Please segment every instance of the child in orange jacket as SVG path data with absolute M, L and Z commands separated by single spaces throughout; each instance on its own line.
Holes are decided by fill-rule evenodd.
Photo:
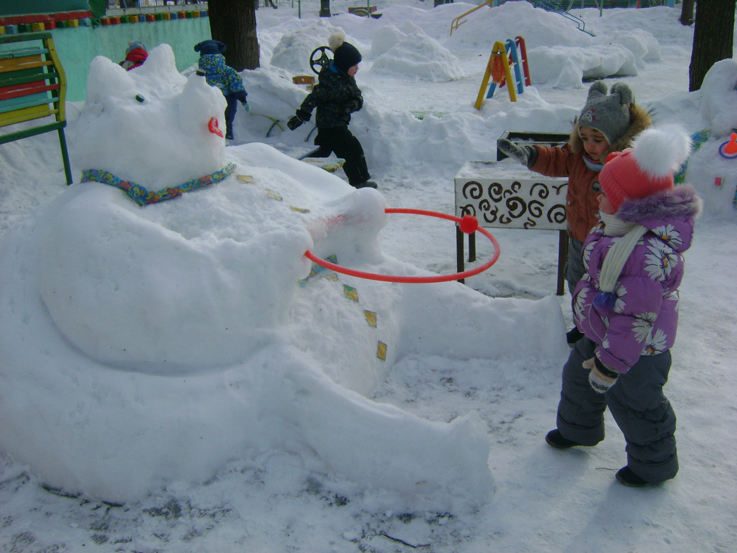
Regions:
M 601 191 L 598 183 L 599 173 L 608 155 L 630 147 L 634 138 L 641 132 L 652 125 L 651 118 L 645 109 L 635 104 L 634 96 L 629 86 L 623 83 L 615 83 L 607 95 L 607 86 L 602 80 L 591 84 L 585 106 L 575 122 L 568 143 L 562 147 L 553 147 L 518 145 L 506 139 L 498 140 L 498 148 L 511 158 L 527 166 L 530 170 L 550 177 L 569 177 L 566 202 L 566 219 L 569 236 L 568 257 L 566 267 L 566 278 L 571 294 L 585 272 L 581 256 L 583 244 L 589 232 L 598 222 L 599 207 L 597 198 Z M 575 326 L 567 335 L 569 344 L 573 344 L 583 336 Z

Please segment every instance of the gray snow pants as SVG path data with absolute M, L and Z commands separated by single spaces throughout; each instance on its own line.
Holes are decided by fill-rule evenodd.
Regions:
M 567 282 L 570 293 L 573 295 L 577 284 L 586 272 L 582 257 L 583 243 L 569 236 L 568 247 L 568 255 L 565 268 L 565 278 Z
M 662 389 L 666 382 L 671 364 L 670 351 L 654 356 L 643 356 L 626 374 L 620 375 L 614 386 L 606 394 L 599 394 L 592 389 L 588 381 L 589 371 L 581 366 L 584 361 L 593 357 L 597 344 L 585 337 L 576 343 L 563 370 L 561 396 L 557 416 L 557 427 L 564 438 L 589 446 L 595 445 L 605 438 L 604 413 L 607 406 L 625 438 L 628 466 L 639 477 L 650 483 L 657 483 L 673 478 L 678 471 L 678 463 L 675 438 L 676 418 L 674 411 Z

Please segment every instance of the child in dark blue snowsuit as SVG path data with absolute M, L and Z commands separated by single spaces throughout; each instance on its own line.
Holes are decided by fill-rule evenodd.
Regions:
M 220 89 L 228 102 L 225 112 L 226 130 L 226 138 L 231 140 L 234 138 L 232 125 L 236 114 L 238 100 L 244 105 L 246 111 L 250 111 L 250 107 L 247 101 L 247 94 L 241 77 L 232 67 L 228 66 L 222 53 L 227 48 L 221 41 L 208 40 L 195 45 L 194 50 L 201 53 L 198 65 L 205 74 L 207 83 Z
M 318 83 L 305 99 L 296 113 L 286 124 L 292 131 L 311 118 L 312 111 L 316 108 L 316 123 L 318 131 L 314 143 L 321 148 L 310 157 L 328 157 L 333 151 L 339 157 L 345 159 L 344 170 L 352 186 L 356 188 L 377 187 L 376 183 L 371 180 L 362 146 L 359 141 L 348 128 L 352 113 L 361 109 L 363 105 L 362 94 L 356 83 L 354 76 L 362 59 L 360 52 L 352 45 L 346 42 L 344 33 L 340 31 L 329 36 L 329 45 L 334 54 L 334 59 L 320 71 Z

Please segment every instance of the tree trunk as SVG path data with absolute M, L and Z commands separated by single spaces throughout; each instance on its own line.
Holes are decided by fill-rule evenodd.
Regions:
M 320 5 L 320 9 L 319 16 L 322 17 L 331 17 L 330 6 L 330 0 L 321 0 Z
M 209 0 L 208 4 L 211 33 L 213 39 L 223 42 L 226 46 L 225 57 L 228 64 L 239 72 L 245 69 L 254 69 L 259 67 L 259 55 L 260 51 L 256 29 L 256 16 L 255 12 L 257 0 Z
M 701 0 L 696 3 L 696 15 L 692 53 L 689 71 L 689 91 L 694 91 L 700 89 L 705 75 L 714 63 L 723 59 L 731 58 L 733 53 L 733 46 L 736 0 Z
M 680 21 L 683 25 L 688 26 L 694 23 L 694 0 L 683 0 L 682 5 L 682 11 Z

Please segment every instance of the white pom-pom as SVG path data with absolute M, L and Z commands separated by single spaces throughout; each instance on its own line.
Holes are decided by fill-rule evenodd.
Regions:
M 669 125 L 658 128 L 646 129 L 633 140 L 633 154 L 639 167 L 645 172 L 655 177 L 664 177 L 678 170 L 683 162 L 687 159 L 691 151 L 691 139 L 679 125 Z
M 343 44 L 345 40 L 345 35 L 344 31 L 339 29 L 339 30 L 331 34 L 328 40 L 328 46 L 333 52 Z

